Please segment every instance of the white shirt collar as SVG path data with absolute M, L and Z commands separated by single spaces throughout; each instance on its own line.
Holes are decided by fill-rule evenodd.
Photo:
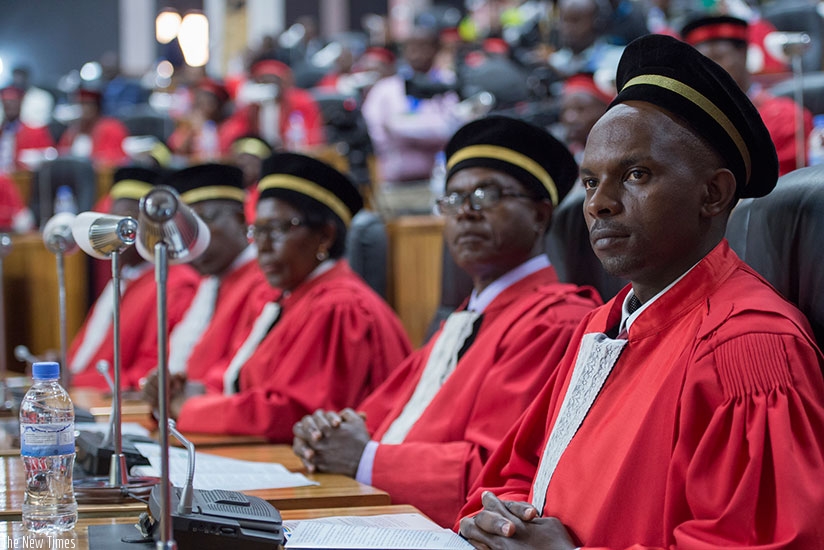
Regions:
M 541 254 L 530 259 L 511 270 L 500 277 L 487 286 L 484 290 L 478 293 L 474 290 L 472 291 L 468 305 L 467 310 L 479 312 L 483 312 L 488 305 L 502 292 L 513 284 L 534 273 L 551 265 L 549 259 L 545 254 Z
M 629 331 L 632 324 L 645 309 L 671 289 L 693 269 L 701 261 L 699 261 L 671 283 L 637 309 L 631 314 L 629 314 L 628 307 L 629 300 L 634 294 L 634 290 L 631 288 L 624 300 L 622 307 L 622 319 L 619 332 L 624 330 Z

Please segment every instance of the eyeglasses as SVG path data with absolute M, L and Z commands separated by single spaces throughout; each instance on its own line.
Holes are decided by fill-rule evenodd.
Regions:
M 275 220 L 271 220 L 263 224 L 254 224 L 249 226 L 248 231 L 248 237 L 258 242 L 267 239 L 272 242 L 281 240 L 296 228 L 306 223 L 298 218 L 291 218 L 293 219 L 283 221 Z
M 492 185 L 477 187 L 470 192 L 465 192 L 461 193 L 455 192 L 449 194 L 441 197 L 436 200 L 438 211 L 441 215 L 456 215 L 467 199 L 469 200 L 470 209 L 476 211 L 493 207 L 499 203 L 503 198 L 509 197 L 536 200 L 536 198 L 530 195 L 504 190 L 499 187 Z

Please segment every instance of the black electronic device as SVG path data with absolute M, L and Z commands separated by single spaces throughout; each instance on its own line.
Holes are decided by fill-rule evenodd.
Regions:
M 88 431 L 80 431 L 76 439 L 76 464 L 86 473 L 92 476 L 104 476 L 109 474 L 114 447 L 111 441 L 104 443 L 104 435 L 98 432 Z M 134 443 L 157 443 L 150 438 L 144 436 L 122 435 L 122 451 L 126 459 L 126 468 L 128 472 L 134 466 L 150 465 L 149 461 L 136 448 Z
M 275 507 L 259 497 L 248 496 L 236 491 L 218 490 L 192 490 L 192 510 L 187 513 L 179 511 L 180 500 L 186 489 L 174 486 L 171 495 L 173 537 L 180 549 L 216 550 L 228 548 L 232 545 L 245 550 L 265 549 L 270 550 L 284 544 L 281 516 Z M 149 502 L 149 509 L 152 516 L 156 518 L 160 517 L 160 486 L 156 485 L 152 490 Z M 155 521 L 154 530 L 159 530 Z
M 215 550 L 226 548 L 228 544 L 236 543 L 246 550 L 280 548 L 284 543 L 281 515 L 273 505 L 258 497 L 248 496 L 236 491 L 224 490 L 197 490 L 193 488 L 196 455 L 194 445 L 177 430 L 173 420 L 168 420 L 169 431 L 186 447 L 188 455 L 187 481 L 183 487 L 172 487 L 170 496 L 171 504 L 171 522 L 172 536 L 181 549 Z M 163 516 L 161 484 L 152 488 L 149 503 L 149 510 L 152 517 L 157 519 L 148 531 L 156 538 L 160 538 L 159 519 Z

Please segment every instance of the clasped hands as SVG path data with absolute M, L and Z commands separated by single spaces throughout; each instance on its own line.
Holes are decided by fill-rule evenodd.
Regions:
M 363 451 L 371 438 L 362 416 L 349 407 L 338 413 L 331 411 L 317 410 L 313 414 L 305 416 L 293 426 L 293 451 L 301 460 L 309 473 L 320 472 L 343 474 L 355 478 Z
M 535 507 L 525 502 L 501 500 L 491 492 L 487 491 L 482 496 L 483 510 L 474 516 L 460 519 L 460 534 L 476 548 L 483 549 L 531 549 L 554 550 L 574 550 L 576 546 L 564 526 L 558 518 L 550 517 L 540 517 Z

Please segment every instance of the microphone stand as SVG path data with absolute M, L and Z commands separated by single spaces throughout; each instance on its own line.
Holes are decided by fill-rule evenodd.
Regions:
M 128 486 L 128 474 L 126 464 L 126 458 L 122 448 L 121 403 L 122 396 L 121 385 L 121 360 L 120 335 L 120 252 L 116 249 L 111 252 L 112 275 L 114 288 L 113 297 L 113 352 L 114 370 L 112 408 L 112 422 L 114 445 L 114 451 L 111 457 L 109 473 L 109 484 L 114 487 Z
M 167 285 L 168 271 L 167 246 L 165 242 L 161 240 L 154 245 L 155 270 L 157 289 L 158 349 L 158 373 L 159 391 L 158 395 L 160 420 L 161 478 L 160 499 L 162 511 L 160 521 L 160 539 L 156 544 L 157 550 L 176 550 L 177 546 L 172 534 L 171 501 L 171 491 L 169 449 L 169 381 L 167 361 Z
M 1 398 L 0 407 L 4 412 L 11 412 L 13 409 L 13 401 L 9 398 L 7 379 L 7 363 L 5 310 L 3 280 L 3 259 L 11 252 L 12 242 L 11 237 L 6 233 L 0 233 L 0 385 Z

